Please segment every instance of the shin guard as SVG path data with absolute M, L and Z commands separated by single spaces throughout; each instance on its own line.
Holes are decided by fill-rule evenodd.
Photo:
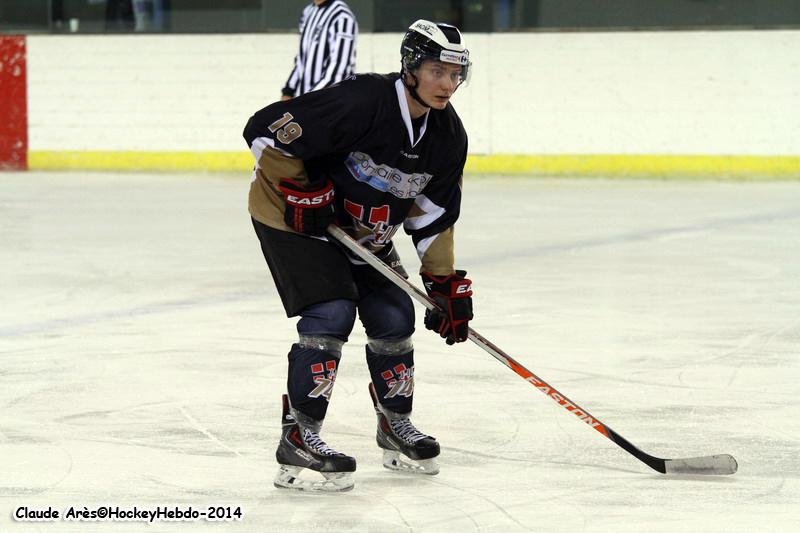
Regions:
M 376 395 L 379 402 L 387 409 L 396 413 L 403 414 L 410 413 L 412 409 L 414 385 L 414 373 L 413 348 L 410 343 L 401 341 L 397 347 L 406 351 L 398 350 L 393 354 L 379 353 L 372 347 L 379 344 L 372 342 L 366 346 L 367 361 Z
M 329 351 L 294 343 L 288 355 L 289 367 L 287 387 L 289 397 L 292 407 L 315 420 L 322 421 L 325 417 L 335 380 L 340 354 L 334 351 Z

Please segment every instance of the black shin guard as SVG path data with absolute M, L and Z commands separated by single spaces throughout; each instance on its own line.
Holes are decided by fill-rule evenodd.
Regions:
M 366 348 L 367 360 L 372 382 L 379 401 L 385 408 L 396 413 L 403 414 L 410 413 L 412 409 L 414 385 L 414 374 L 413 347 L 402 353 L 390 355 L 376 353 L 368 344 Z
M 325 417 L 334 384 L 338 365 L 339 355 L 316 348 L 305 347 L 294 343 L 288 355 L 289 363 L 289 375 L 287 385 L 288 394 L 293 408 L 316 420 L 322 421 Z

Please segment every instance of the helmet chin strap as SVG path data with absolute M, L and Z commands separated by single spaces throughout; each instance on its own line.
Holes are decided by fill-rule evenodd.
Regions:
M 419 103 L 427 109 L 432 107 L 424 101 L 419 95 L 416 88 L 419 84 L 417 77 L 410 71 L 405 71 L 401 76 L 404 85 L 409 91 L 412 97 Z M 406 83 L 405 74 L 410 75 L 413 79 L 416 85 L 412 86 Z

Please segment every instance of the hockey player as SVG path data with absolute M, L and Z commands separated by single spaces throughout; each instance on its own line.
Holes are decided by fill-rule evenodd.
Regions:
M 419 20 L 409 28 L 401 44 L 401 72 L 387 75 L 367 74 L 354 76 L 334 86 L 271 105 L 254 114 L 243 133 L 256 161 L 248 205 L 261 247 L 288 317 L 298 316 L 298 341 L 289 349 L 288 390 L 283 399 L 283 430 L 276 455 L 280 468 L 275 480 L 276 487 L 334 491 L 352 489 L 356 460 L 331 448 L 320 436 L 340 360 L 342 347 L 352 330 L 357 312 L 367 334 L 366 358 L 371 377 L 369 388 L 378 420 L 377 443 L 384 451 L 384 466 L 391 469 L 436 475 L 439 443 L 410 423 L 414 386 L 414 308 L 409 297 L 370 266 L 353 257 L 325 238 L 327 225 L 338 224 L 392 268 L 407 277 L 391 239 L 401 225 L 411 237 L 420 258 L 424 287 L 445 311 L 425 313 L 425 327 L 438 333 L 450 344 L 466 340 L 472 315 L 471 284 L 464 271 L 454 269 L 453 226 L 459 216 L 462 174 L 467 154 L 467 135 L 449 99 L 467 77 L 471 62 L 460 31 L 452 25 Z M 303 468 L 322 473 L 324 479 L 314 481 L 298 477 Z

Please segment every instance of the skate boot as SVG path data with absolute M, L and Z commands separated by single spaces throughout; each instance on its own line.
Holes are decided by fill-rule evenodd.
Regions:
M 279 488 L 314 491 L 335 492 L 351 490 L 354 486 L 352 474 L 356 469 L 356 462 L 354 458 L 331 449 L 319 436 L 322 422 L 313 419 L 296 410 L 290 408 L 288 396 L 283 394 L 283 411 L 282 434 L 276 453 L 276 458 L 280 468 L 274 480 L 274 485 Z M 300 473 L 306 469 L 319 472 L 323 479 L 312 480 L 300 478 Z
M 383 449 L 383 465 L 388 469 L 419 474 L 436 475 L 439 471 L 439 466 L 435 458 L 440 454 L 440 447 L 435 438 L 420 432 L 410 421 L 410 413 L 406 414 L 395 413 L 383 407 L 378 400 L 374 386 L 370 382 L 369 389 L 374 406 L 378 421 L 376 440 L 379 447 Z

